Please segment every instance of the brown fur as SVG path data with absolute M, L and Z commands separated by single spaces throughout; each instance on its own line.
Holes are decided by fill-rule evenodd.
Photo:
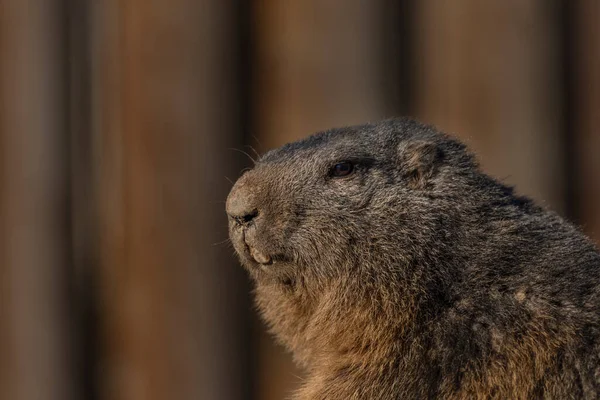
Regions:
M 306 369 L 306 382 L 293 398 L 338 400 L 357 399 L 415 399 L 420 398 L 465 399 L 598 398 L 600 394 L 600 255 L 594 245 L 570 224 L 482 173 L 464 146 L 452 138 L 410 120 L 390 120 L 375 124 L 332 130 L 268 153 L 237 181 L 227 201 L 231 241 L 254 282 L 257 305 L 272 334 L 292 352 L 297 363 Z M 336 166 L 347 173 L 338 176 Z

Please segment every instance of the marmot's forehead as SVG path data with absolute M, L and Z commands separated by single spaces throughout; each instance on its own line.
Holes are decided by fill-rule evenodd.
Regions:
M 388 120 L 373 124 L 366 124 L 336 128 L 316 133 L 302 140 L 286 144 L 280 148 L 269 151 L 261 158 L 260 162 L 274 162 L 287 160 L 291 158 L 330 155 L 334 153 L 352 152 L 375 153 L 379 152 L 402 139 L 406 131 L 406 122 L 402 120 Z
M 363 142 L 360 137 L 364 132 L 367 126 L 355 126 L 351 127 L 338 128 L 316 133 L 304 139 L 294 142 L 286 144 L 279 148 L 269 151 L 261 158 L 260 162 L 275 162 L 281 160 L 286 160 L 298 156 L 302 156 L 306 157 L 346 145 L 350 146 L 354 143 Z

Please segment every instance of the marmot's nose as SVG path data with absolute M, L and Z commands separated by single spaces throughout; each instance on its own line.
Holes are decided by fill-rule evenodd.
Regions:
M 244 182 L 238 182 L 233 187 L 228 197 L 226 204 L 226 213 L 239 224 L 248 224 L 258 215 L 259 211 L 256 206 L 254 196 L 252 192 Z

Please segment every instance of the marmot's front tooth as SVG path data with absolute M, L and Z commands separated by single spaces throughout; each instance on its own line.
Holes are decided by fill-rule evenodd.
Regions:
M 250 247 L 249 250 L 250 250 L 250 254 L 254 259 L 257 262 L 264 265 L 268 265 L 272 263 L 272 260 L 270 256 L 264 254 L 257 250 L 253 247 Z

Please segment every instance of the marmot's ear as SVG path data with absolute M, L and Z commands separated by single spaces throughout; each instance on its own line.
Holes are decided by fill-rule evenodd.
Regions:
M 440 148 L 434 143 L 427 141 L 414 141 L 400 144 L 399 151 L 399 158 L 401 170 L 404 177 L 413 188 L 425 188 L 430 179 L 435 175 L 442 160 L 443 154 Z

